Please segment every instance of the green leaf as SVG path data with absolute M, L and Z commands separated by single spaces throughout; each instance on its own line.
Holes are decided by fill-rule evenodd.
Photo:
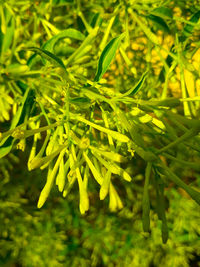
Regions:
M 62 56 L 66 56 L 67 57 L 73 53 L 74 53 L 76 49 L 73 47 L 67 45 L 65 46 L 55 46 L 54 48 L 54 52 L 58 57 L 58 55 Z
M 181 36 L 179 38 L 179 42 L 184 42 L 188 39 L 187 38 L 191 36 L 194 28 L 194 26 L 188 24 L 183 28 Z M 199 10 L 190 18 L 189 22 L 198 23 L 200 16 L 200 10 Z M 166 62 L 169 67 L 172 65 L 173 59 L 169 54 L 166 59 Z M 159 75 L 159 79 L 163 82 L 164 81 L 164 77 L 165 73 L 164 67 L 163 67 Z M 170 49 L 170 52 L 172 52 L 174 48 L 175 45 L 173 44 Z
M 1 24 L 0 27 L 1 25 L 0 29 L 3 34 L 5 34 L 7 29 L 6 28 L 7 24 L 6 26 L 6 21 L 4 12 L 3 5 L 0 5 L 0 20 Z
M 130 8 L 130 12 L 133 18 L 137 23 L 141 29 L 145 34 L 150 41 L 157 45 L 159 45 L 159 41 L 157 37 L 151 30 L 147 25 L 146 22 L 142 21 L 141 18 L 138 17 L 136 13 L 134 13 Z
M 26 49 L 34 52 L 40 55 L 41 57 L 46 59 L 56 66 L 58 66 L 65 70 L 65 66 L 61 59 L 56 56 L 52 53 L 46 50 L 40 48 L 34 47 L 30 47 Z
M 83 50 L 87 46 L 92 44 L 92 43 L 95 39 L 97 35 L 99 28 L 100 27 L 95 27 L 95 28 L 91 30 L 87 37 L 86 37 L 82 43 L 75 51 L 67 60 L 66 65 L 67 66 L 73 62 L 75 58 L 77 59 L 79 58 L 79 54 L 81 54 Z
M 4 36 L 3 35 L 2 49 L 2 53 L 6 52 L 9 48 L 11 46 L 14 34 L 15 26 L 15 22 L 13 17 L 7 9 L 6 11 L 6 32 Z
M 159 7 L 152 10 L 151 13 L 152 14 L 156 16 L 160 17 L 164 19 L 172 19 L 173 17 L 173 13 L 171 9 L 163 6 L 164 7 Z
M 38 168 L 42 166 L 46 165 L 46 163 L 50 163 L 63 149 L 64 147 L 63 145 L 60 147 L 55 151 L 47 156 L 43 157 L 41 157 L 38 155 L 33 158 L 29 163 L 28 161 L 28 170 L 30 171 L 36 168 Z
M 140 79 L 136 85 L 132 88 L 127 91 L 126 93 L 122 94 L 122 96 L 128 96 L 128 95 L 132 96 L 136 94 L 142 87 L 142 84 L 143 86 L 145 80 L 147 76 L 148 71 L 147 71 L 143 73 Z
M 200 192 L 197 191 L 190 187 L 185 183 L 175 174 L 163 163 L 161 163 L 161 165 L 162 169 L 159 168 L 159 171 L 163 174 L 170 180 L 180 187 L 184 189 L 190 196 L 190 197 L 200 205 Z
M 99 26 L 100 27 L 103 21 L 102 17 L 99 15 L 102 15 L 98 12 L 99 13 L 95 13 L 90 24 L 92 28 L 93 28 L 97 26 Z
M 52 170 L 52 171 L 49 172 L 47 177 L 47 181 L 42 191 L 41 191 L 37 206 L 39 207 L 37 208 L 41 208 L 44 204 L 49 195 L 55 179 L 56 174 L 60 165 L 60 163 L 65 153 L 67 148 L 64 148 L 59 155 L 57 160 Z
M 115 131 L 108 129 L 96 124 L 89 121 L 78 115 L 77 114 L 74 118 L 78 119 L 77 120 L 82 122 L 96 129 L 109 135 L 113 138 L 121 142 L 125 142 L 125 143 L 129 142 L 129 138 L 125 135 Z
M 121 168 L 116 164 L 113 162 L 109 162 L 105 160 L 100 156 L 94 152 L 92 150 L 92 152 L 94 155 L 102 165 L 104 165 L 111 173 L 116 174 L 123 177 L 123 179 L 129 182 L 132 180 L 130 176 L 125 170 Z
M 42 45 L 42 49 L 46 50 L 52 53 L 54 53 L 54 47 L 59 40 L 66 38 L 72 38 L 77 40 L 81 40 L 81 41 L 85 39 L 85 36 L 79 31 L 75 29 L 70 28 L 65 30 L 64 30 L 59 33 L 58 34 L 54 36 L 45 43 Z M 33 54 L 28 60 L 27 64 L 30 66 L 35 63 L 36 59 L 36 54 Z M 74 52 L 74 48 L 68 46 L 66 52 L 70 51 L 70 53 Z M 63 49 L 67 48 L 65 47 L 63 47 Z M 62 50 L 64 51 L 66 50 Z
M 21 104 L 20 104 L 16 113 L 12 120 L 11 125 L 9 130 L 11 130 L 15 129 L 15 127 L 19 124 L 19 120 L 21 122 L 22 120 L 21 119 L 24 112 L 24 110 L 25 104 L 29 94 L 30 90 L 30 88 L 29 87 L 25 87 L 27 88 L 21 101 Z M 3 146 L 9 137 L 10 136 L 6 136 L 2 141 L 1 139 L 0 146 Z M 2 154 L 6 155 L 8 153 L 11 151 L 7 148 L 8 149 L 3 148 L 5 149 L 1 148 L 5 151 Z M 9 146 L 11 150 L 12 147 L 12 142 L 9 142 Z M 7 153 L 5 152 L 7 151 Z M 6 154 L 5 154 L 4 153 L 6 153 Z
M 10 137 L 6 138 L 6 140 L 3 145 L 4 146 L 0 147 L 0 158 L 2 158 L 8 154 L 11 150 L 15 140 L 14 139 L 11 135 Z
M 145 181 L 143 195 L 142 207 L 143 207 L 142 219 L 143 227 L 144 232 L 149 232 L 150 230 L 150 218 L 149 216 L 150 212 L 150 208 L 149 191 L 149 182 L 152 168 L 152 164 L 151 163 L 147 163 L 147 166 L 145 172 Z
M 150 14 L 152 15 L 147 16 L 148 19 L 152 20 L 157 27 L 159 29 L 164 31 L 168 33 L 170 32 L 170 30 L 166 22 L 161 18 L 157 16 Z
M 124 38 L 125 34 L 126 33 L 124 33 L 119 36 L 112 39 L 106 46 L 102 52 L 100 56 L 100 58 L 98 64 L 97 72 L 94 79 L 95 82 L 98 82 L 102 77 L 107 70 L 110 64 L 113 59 L 118 48 L 122 39 Z
M 183 33 L 182 31 L 183 36 L 181 38 L 185 40 L 187 37 L 191 36 L 193 31 L 194 27 L 193 25 L 187 24 L 183 29 Z M 198 11 L 190 18 L 189 22 L 198 23 L 200 16 L 200 10 Z M 182 39 L 181 41 L 183 41 Z
M 29 70 L 29 67 L 27 65 L 23 65 L 18 63 L 16 63 L 8 65 L 5 69 L 5 73 L 6 72 L 10 74 L 14 74 L 12 75 L 23 73 Z
M 90 145 L 90 149 L 95 152 L 99 154 L 104 156 L 106 158 L 113 161 L 120 163 L 127 162 L 127 158 L 115 152 L 111 151 L 106 151 L 102 149 L 91 146 Z
M 157 181 L 158 177 L 156 174 L 157 178 L 156 176 L 156 182 L 158 182 L 158 185 L 157 185 L 159 192 L 158 190 L 158 194 L 159 206 L 160 218 L 162 222 L 162 229 L 161 227 L 162 235 L 162 240 L 164 244 L 167 242 L 168 238 L 168 229 L 166 217 L 165 212 L 165 206 L 164 189 L 164 185 L 161 181 L 160 183 Z
M 86 97 L 75 97 L 73 98 L 69 98 L 69 102 L 73 104 L 87 104 L 91 103 L 90 99 L 89 99 Z
M 104 179 L 103 178 L 96 168 L 95 167 L 87 155 L 86 152 L 83 152 L 83 155 L 87 164 L 93 175 L 96 181 L 101 185 L 102 185 Z
M 111 174 L 110 170 L 108 170 L 105 176 L 102 184 L 100 190 L 99 197 L 100 195 L 100 200 L 106 199 L 105 198 L 107 195 L 109 191 L 110 186 Z
M 54 36 L 45 43 L 42 47 L 42 49 L 47 50 L 53 53 L 54 51 L 54 47 L 57 42 L 62 39 L 67 38 L 71 38 L 82 41 L 85 39 L 85 36 L 79 31 L 75 29 L 72 28 L 64 30 L 58 34 Z
M 12 136 L 9 135 L 14 134 L 13 130 L 17 127 L 16 126 L 23 124 L 26 115 L 28 118 L 29 113 L 30 113 L 33 106 L 34 100 L 33 90 L 29 90 L 31 89 L 25 84 L 21 82 L 21 83 L 25 88 L 26 86 L 26 90 L 23 97 L 18 109 L 15 115 L 12 120 L 10 128 L 8 132 L 8 133 L 11 132 L 6 137 L 1 140 L 0 145 L 1 146 L 0 151 L 0 158 L 3 157 L 8 154 L 11 150 L 13 146 L 15 140 L 14 135 Z

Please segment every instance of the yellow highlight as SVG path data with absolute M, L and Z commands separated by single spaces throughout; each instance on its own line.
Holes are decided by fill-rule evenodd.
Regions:
M 195 85 L 194 76 L 191 72 L 186 69 L 184 69 L 184 76 L 187 89 L 189 96 L 190 97 L 194 97 L 195 95 Z

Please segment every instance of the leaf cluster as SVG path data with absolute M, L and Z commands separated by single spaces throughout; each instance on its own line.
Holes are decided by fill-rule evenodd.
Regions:
M 3 123 L 0 135 L 0 159 L 17 149 L 24 151 L 27 145 L 29 152 L 27 166 L 29 171 L 39 168 L 46 171 L 46 182 L 41 192 L 38 202 L 38 209 L 44 205 L 55 184 L 64 197 L 68 197 L 74 186 L 79 185 L 79 207 L 81 214 L 87 213 L 90 205 L 90 186 L 96 183 L 101 201 L 109 197 L 109 207 L 111 211 L 121 210 L 124 206 L 119 193 L 118 183 L 122 183 L 125 188 L 134 182 L 132 160 L 136 158 L 136 164 L 142 160 L 145 171 L 141 171 L 144 179 L 143 206 L 143 231 L 150 232 L 151 192 L 155 193 L 157 215 L 162 224 L 161 228 L 163 244 L 167 242 L 168 236 L 165 195 L 171 183 L 176 187 L 182 188 L 196 203 L 200 204 L 200 194 L 196 184 L 191 184 L 180 176 L 180 169 L 193 170 L 195 176 L 199 169 L 199 134 L 200 130 L 199 115 L 200 102 L 198 85 L 199 69 L 189 59 L 197 54 L 200 48 L 194 33 L 199 30 L 199 9 L 185 17 L 175 16 L 173 1 L 162 2 L 156 1 L 133 1 L 95 4 L 78 1 L 40 1 L 36 4 L 29 1 L 15 3 L 11 1 L 0 5 L 1 22 L 0 26 L 1 86 L 0 99 L 1 103 L 0 120 L 7 123 Z M 177 81 L 181 92 L 176 98 L 168 87 L 176 71 L 180 73 Z M 170 37 L 171 42 L 167 47 L 162 39 Z M 140 38 L 143 43 L 141 47 L 136 41 Z M 152 55 L 157 54 L 158 63 Z M 188 82 L 188 77 L 192 77 L 192 83 Z

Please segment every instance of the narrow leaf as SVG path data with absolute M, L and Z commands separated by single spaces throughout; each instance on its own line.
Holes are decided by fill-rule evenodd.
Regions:
M 8 154 L 11 150 L 14 143 L 14 138 L 10 136 L 6 141 L 2 147 L 0 147 L 0 158 L 2 158 Z
M 75 169 L 78 182 L 79 188 L 80 199 L 79 206 L 81 214 L 84 214 L 87 210 L 88 212 L 89 206 L 89 201 L 88 194 L 83 182 L 79 167 L 78 167 Z M 73 165 L 76 165 L 76 162 L 79 161 L 80 161 L 79 158 L 80 153 L 77 158 L 76 155 L 76 153 L 74 145 L 72 145 L 71 150 L 71 151 L 73 158 Z M 70 167 L 71 169 L 72 171 L 72 167 Z
M 6 11 L 6 32 L 3 39 L 2 48 L 2 52 L 6 52 L 12 44 L 12 42 L 14 34 L 15 26 L 15 22 L 14 18 L 7 9 Z
M 191 36 L 194 29 L 194 26 L 189 24 L 187 24 L 183 29 L 182 35 L 183 33 L 182 39 L 185 39 L 190 36 Z M 196 24 L 198 23 L 200 16 L 200 10 L 198 11 L 190 18 L 189 22 L 192 22 Z M 182 41 L 184 40 L 180 40 Z
M 151 172 L 152 165 L 151 163 L 147 163 L 147 166 L 145 172 L 145 181 L 143 195 L 143 199 L 142 206 L 143 210 L 142 217 L 143 228 L 144 232 L 149 232 L 150 230 L 150 218 L 149 216 L 150 212 L 150 208 L 149 191 L 149 183 Z
M 26 86 L 26 90 L 23 97 L 22 96 L 21 104 L 18 109 L 13 119 L 12 118 L 11 126 L 9 130 L 13 130 L 20 122 L 21 124 L 23 120 L 22 118 L 24 115 L 24 110 L 26 106 L 27 100 L 30 92 L 30 88 Z M 1 139 L 0 146 L 2 146 L 0 149 L 0 158 L 3 157 L 8 154 L 11 150 L 14 143 L 14 141 L 13 137 L 12 137 L 8 135 L 2 140 Z
M 138 17 L 132 10 L 130 11 L 133 18 L 137 23 L 142 30 L 150 41 L 157 45 L 159 45 L 159 42 L 157 37 L 150 29 L 147 25 L 147 24 L 140 20 L 140 18 L 138 18 Z
M 154 23 L 157 27 L 157 28 L 162 30 L 168 33 L 170 32 L 170 30 L 166 22 L 161 18 L 157 16 L 151 14 L 151 16 L 150 14 L 147 18 L 154 22 Z
M 42 191 L 41 192 L 38 202 L 38 208 L 41 208 L 44 204 L 49 195 L 50 192 L 54 182 L 56 174 L 60 165 L 60 163 L 63 157 L 65 152 L 66 152 L 66 148 L 64 148 L 59 155 L 55 165 L 50 173 L 47 178 L 47 181 Z
M 179 38 L 179 42 L 183 42 L 187 40 L 187 38 L 191 36 L 194 28 L 194 26 L 188 24 L 183 28 L 181 36 Z M 198 23 L 200 16 L 200 11 L 199 9 L 189 20 L 189 22 Z M 166 59 L 166 62 L 169 67 L 172 65 L 173 59 L 169 54 Z M 163 83 L 164 79 L 165 71 L 164 67 L 163 67 L 159 75 L 159 78 Z M 170 52 L 172 52 L 174 48 L 175 45 L 173 44 L 170 49 Z
M 103 179 L 101 175 L 97 170 L 89 158 L 85 152 L 83 152 L 83 157 L 84 155 L 85 160 L 87 163 L 94 177 L 99 184 L 102 185 L 103 181 Z
M 96 129 L 109 135 L 113 138 L 121 142 L 126 142 L 126 144 L 129 140 L 129 138 L 127 136 L 120 133 L 103 127 L 91 122 L 90 121 L 85 119 L 78 115 L 75 118 L 79 121 L 80 121 Z
M 156 191 L 157 205 L 157 209 L 158 217 L 162 222 L 162 229 L 161 227 L 162 235 L 162 240 L 164 244 L 167 242 L 168 238 L 168 229 L 166 217 L 165 212 L 165 207 L 164 190 L 164 185 L 161 179 L 159 174 L 156 171 L 155 176 L 155 183 Z
M 166 175 L 166 177 L 177 185 L 185 190 L 190 196 L 190 197 L 200 205 L 200 192 L 197 191 L 190 187 L 185 183 L 176 175 L 163 163 L 161 163 L 162 169 L 159 168 L 159 170 L 162 174 Z
M 115 194 L 113 185 L 110 183 L 109 194 L 110 199 L 109 200 L 109 208 L 111 212 L 116 212 L 118 206 L 117 203 L 117 199 Z
M 124 33 L 119 36 L 112 39 L 106 46 L 102 52 L 100 56 L 100 58 L 98 64 L 96 76 L 95 75 L 94 81 L 98 82 L 102 77 L 107 70 L 110 64 L 113 59 L 118 48 L 122 39 L 124 38 L 125 34 L 126 33 Z
M 90 145 L 90 149 L 95 152 L 101 155 L 102 155 L 108 159 L 119 163 L 127 162 L 127 158 L 115 152 L 111 151 L 106 151 L 99 148 L 98 148 L 91 146 Z
M 59 191 L 62 192 L 64 188 L 65 184 L 65 178 L 64 163 L 64 159 L 62 158 L 60 163 L 59 172 L 56 179 L 56 183 L 58 186 Z
M 52 53 L 46 50 L 40 48 L 34 47 L 30 47 L 26 49 L 33 51 L 38 54 L 43 58 L 47 59 L 49 61 L 53 64 L 60 67 L 66 71 L 65 66 L 61 59 L 56 56 Z
M 54 47 L 57 42 L 62 39 L 67 38 L 72 38 L 74 39 L 83 41 L 85 38 L 85 36 L 79 31 L 75 29 L 71 28 L 64 30 L 56 35 L 54 36 L 45 43 L 42 47 L 42 49 L 47 50 L 53 53 L 54 51 Z
M 94 155 L 99 161 L 100 162 L 112 173 L 116 174 L 123 177 L 124 179 L 125 180 L 129 182 L 132 180 L 130 176 L 125 170 L 121 168 L 116 164 L 113 162 L 108 162 L 101 157 L 99 156 L 95 153 L 94 154 Z
M 164 19 L 172 19 L 173 17 L 173 11 L 169 8 L 162 6 L 163 7 L 159 7 L 152 10 L 151 13 L 152 14 L 156 16 L 158 16 Z
M 136 94 L 142 87 L 147 76 L 148 72 L 149 71 L 147 71 L 143 73 L 140 79 L 136 85 L 132 88 L 127 91 L 126 93 L 122 94 L 122 96 L 128 96 L 128 95 L 132 96 Z
M 103 182 L 101 186 L 100 193 L 99 192 L 100 196 L 100 200 L 104 200 L 107 195 L 109 191 L 110 186 L 111 174 L 110 170 L 108 170 L 104 178 Z

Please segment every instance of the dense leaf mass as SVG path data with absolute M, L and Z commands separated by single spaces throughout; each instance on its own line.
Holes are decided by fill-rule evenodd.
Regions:
M 0 265 L 5 266 L 157 266 L 190 266 L 200 255 L 199 247 L 200 163 L 200 119 L 200 48 L 199 44 L 200 16 L 200 6 L 199 1 L 130 0 L 126 1 L 98 0 L 86 1 L 73 0 L 19 1 L 0 1 L 0 192 L 1 224 L 0 241 Z

